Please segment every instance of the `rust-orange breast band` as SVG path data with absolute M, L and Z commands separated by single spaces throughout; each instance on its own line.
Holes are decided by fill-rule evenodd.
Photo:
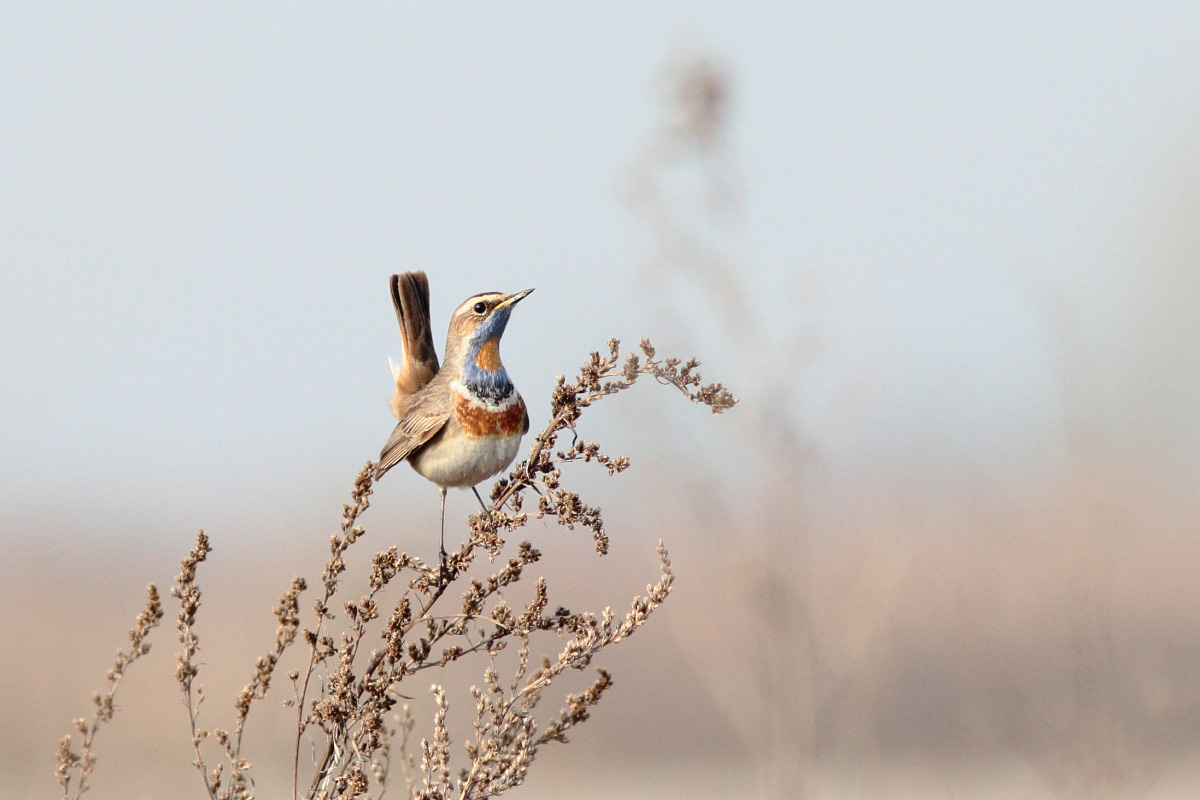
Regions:
M 512 436 L 522 434 L 525 415 L 525 405 L 520 397 L 506 409 L 499 411 L 492 411 L 480 407 L 465 396 L 458 396 L 455 408 L 455 415 L 464 432 L 474 438 L 489 436 Z

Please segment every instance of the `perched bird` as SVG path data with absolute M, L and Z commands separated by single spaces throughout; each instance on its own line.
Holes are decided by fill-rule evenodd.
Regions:
M 391 276 L 391 293 L 402 337 L 401 363 L 390 362 L 396 387 L 390 406 L 399 421 L 383 448 L 375 473 L 376 480 L 405 458 L 419 474 L 438 485 L 441 502 L 442 528 L 442 555 L 444 560 L 444 523 L 446 490 L 450 487 L 471 487 L 483 508 L 487 509 L 474 485 L 492 477 L 511 464 L 530 425 L 526 407 L 500 360 L 499 343 L 514 306 L 534 289 L 510 295 L 498 292 L 487 292 L 470 297 L 457 308 L 451 317 L 443 361 L 439 367 L 431 333 L 428 280 L 424 272 L 408 272 Z

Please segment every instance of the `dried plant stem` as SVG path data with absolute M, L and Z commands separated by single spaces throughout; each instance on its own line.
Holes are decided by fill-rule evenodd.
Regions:
M 307 588 L 304 579 L 296 577 L 289 588 L 282 594 L 274 612 L 279 622 L 274 648 L 256 661 L 254 676 L 239 695 L 235 703 L 236 717 L 233 735 L 221 737 L 230 767 L 229 785 L 223 796 L 229 800 L 249 800 L 252 796 L 247 774 L 250 764 L 241 756 L 245 725 L 253 702 L 266 696 L 276 666 L 286 650 L 293 643 L 298 627 L 298 596 Z
M 158 592 L 154 583 L 147 587 L 147 604 L 137 617 L 135 627 L 129 631 L 131 646 L 129 651 L 118 650 L 115 662 L 107 674 L 107 685 L 104 693 L 96 693 L 93 698 L 96 709 L 90 722 L 81 717 L 75 721 L 76 728 L 82 736 L 80 753 L 75 753 L 71 747 L 71 737 L 67 734 L 59 743 L 56 761 L 56 777 L 63 790 L 65 800 L 77 800 L 90 788 L 88 781 L 96 762 L 96 756 L 92 749 L 96 734 L 103 725 L 112 720 L 115 708 L 114 701 L 125 672 L 133 662 L 150 652 L 151 646 L 147 639 L 149 632 L 159 624 L 163 615 Z M 71 773 L 76 773 L 78 778 L 75 794 L 70 793 Z
M 443 595 L 449 585 L 448 583 L 436 583 L 426 602 L 421 606 L 411 622 L 401 628 L 401 636 L 408 634 L 418 625 L 426 621 L 433 606 Z M 336 742 L 331 738 L 316 771 L 307 797 L 315 797 L 320 784 L 326 778 L 325 774 L 334 758 Z M 369 681 L 375 674 L 384 660 L 385 650 L 374 653 L 366 668 L 356 691 L 356 698 L 364 692 Z M 418 580 L 427 581 L 436 574 L 438 570 L 430 570 Z
M 351 503 L 344 504 L 340 535 L 335 533 L 330 540 L 331 555 L 323 573 L 324 596 L 314 605 L 317 621 L 314 630 L 305 629 L 304 635 L 309 647 L 309 659 L 302 686 L 296 701 L 297 721 L 293 750 L 292 791 L 292 800 L 298 800 L 298 774 L 299 756 L 303 734 L 312 718 L 305 716 L 305 707 L 310 681 L 318 666 L 331 656 L 336 649 L 330 639 L 321 635 L 326 621 L 334 618 L 329 611 L 329 603 L 337 590 L 340 577 L 345 570 L 344 552 L 366 531 L 356 525 L 357 517 L 368 508 L 375 465 L 368 461 L 356 478 Z
M 199 648 L 199 639 L 194 630 L 195 618 L 200 606 L 201 592 L 195 581 L 196 569 L 207 557 L 211 550 L 207 535 L 201 530 L 197 534 L 195 547 L 183 561 L 170 595 L 179 601 L 180 609 L 177 620 L 178 639 L 184 648 L 177 656 L 176 680 L 180 685 L 188 712 L 191 740 L 195 756 L 193 763 L 200 774 L 207 793 L 212 800 L 218 800 L 217 793 L 221 778 L 220 765 L 210 774 L 203 755 L 201 744 L 209 735 L 209 731 L 201 729 L 198 723 L 199 708 L 204 699 L 202 687 L 194 681 L 198 675 L 198 667 L 194 660 Z

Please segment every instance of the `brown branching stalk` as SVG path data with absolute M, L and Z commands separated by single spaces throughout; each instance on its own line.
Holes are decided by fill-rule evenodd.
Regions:
M 206 534 L 201 530 L 197 534 L 195 547 L 183 561 L 170 595 L 178 600 L 180 608 L 177 619 L 178 640 L 184 648 L 177 654 L 176 682 L 180 685 L 188 713 L 194 756 L 193 766 L 199 771 L 206 790 L 212 800 L 217 800 L 222 778 L 222 765 L 218 764 L 210 773 L 204 758 L 202 742 L 214 733 L 199 727 L 199 709 L 204 699 L 203 689 L 196 681 L 199 671 L 195 658 L 199 650 L 199 638 L 193 629 L 200 604 L 201 591 L 195 582 L 197 566 L 206 559 L 211 550 Z
M 187 710 L 194 755 L 193 764 L 200 774 L 206 791 L 211 800 L 249 800 L 254 796 L 253 783 L 248 774 L 252 764 L 241 755 L 246 721 L 254 701 L 266 697 L 274 671 L 285 650 L 294 642 L 299 623 L 298 595 L 307 588 L 304 579 L 297 577 L 283 594 L 273 611 L 279 623 L 273 649 L 256 661 L 254 675 L 235 700 L 235 722 L 232 734 L 224 729 L 205 730 L 199 723 L 200 707 L 204 699 L 203 689 L 197 680 L 199 668 L 196 658 L 200 648 L 199 638 L 194 628 L 202 594 L 195 580 L 198 566 L 207 559 L 211 549 L 207 535 L 202 530 L 196 536 L 196 545 L 182 563 L 170 595 L 179 602 L 180 608 L 177 619 L 178 640 L 184 648 L 177 654 L 176 680 L 182 692 Z M 218 743 L 223 761 L 210 769 L 204 755 L 204 742 L 211 738 Z
M 250 800 L 256 793 L 242 749 L 246 720 L 254 702 L 267 696 L 275 671 L 299 632 L 307 647 L 303 667 L 287 673 L 294 691 L 283 703 L 297 713 L 290 743 L 293 800 L 326 800 L 368 797 L 378 800 L 399 785 L 390 773 L 398 764 L 407 798 L 414 800 L 482 800 L 522 783 L 540 747 L 553 742 L 567 743 L 569 731 L 586 721 L 613 679 L 605 669 L 582 693 L 565 695 L 561 709 L 540 722 L 534 712 L 560 675 L 587 668 L 601 650 L 632 635 L 667 598 L 674 580 L 666 548 L 659 542 L 660 576 L 625 614 L 578 612 L 552 605 L 546 579 L 536 578 L 529 600 L 512 606 L 507 595 L 543 556 L 528 542 L 520 542 L 509 557 L 485 577 L 466 574 L 476 564 L 495 563 L 506 547 L 504 536 L 523 527 L 530 518 L 553 518 L 570 530 L 580 525 L 591 532 L 597 554 L 606 555 L 609 543 L 601 512 L 562 485 L 564 463 L 596 462 L 613 475 L 627 469 L 628 458 L 604 454 L 598 444 L 579 439 L 575 427 L 584 409 L 648 376 L 721 413 L 737 402 L 721 384 L 703 385 L 696 359 L 656 359 L 654 348 L 643 338 L 638 353 L 621 358 L 618 341 L 610 340 L 607 354 L 593 353 L 572 384 L 560 375 L 552 392 L 551 419 L 531 443 L 528 457 L 492 488 L 490 509 L 468 518 L 470 537 L 438 567 L 391 547 L 373 555 L 366 589 L 355 599 L 338 601 L 350 547 L 366 534 L 358 523 L 373 490 L 374 464 L 368 462 L 358 475 L 338 533 L 333 535 L 311 624 L 301 628 L 298 600 L 306 581 L 296 577 L 273 611 L 279 622 L 273 649 L 258 659 L 252 679 L 236 698 L 233 732 L 203 729 L 198 721 L 203 692 L 197 680 L 199 641 L 194 626 L 201 599 L 195 572 L 211 551 L 203 531 L 182 566 L 172 594 L 180 603 L 177 677 L 188 710 L 195 764 L 211 800 Z M 435 708 L 429 737 L 422 739 L 417 752 L 412 735 L 417 722 L 406 704 L 396 713 L 404 680 L 424 670 L 449 669 L 474 657 L 484 660 L 483 686 L 471 689 L 476 711 L 473 737 L 456 757 L 447 721 L 451 700 L 440 684 L 431 687 Z M 500 653 L 515 644 L 516 664 L 512 678 L 502 681 Z M 534 643 L 550 633 L 563 642 L 539 658 L 532 657 Z M 212 737 L 220 746 L 220 761 L 210 769 L 204 743 Z M 300 752 L 313 747 L 312 773 L 302 782 Z M 535 508 L 522 510 L 528 491 L 538 492 Z M 571 441 L 559 447 L 560 437 L 569 430 Z M 60 771 L 74 767 L 60 756 Z
M 274 648 L 256 661 L 255 672 L 250 681 L 243 689 L 235 702 L 235 726 L 232 736 L 222 731 L 216 732 L 218 742 L 222 745 L 229 768 L 229 783 L 220 797 L 229 800 L 244 800 L 253 797 L 252 782 L 247 773 L 252 764 L 240 756 L 246 720 L 253 702 L 266 696 L 275 668 L 284 652 L 294 641 L 299 624 L 299 612 L 298 597 L 307 587 L 304 579 L 296 576 L 290 586 L 281 596 L 278 604 L 273 610 L 279 622 Z
M 107 674 L 106 690 L 93 696 L 96 709 L 90 722 L 84 718 L 75 719 L 75 727 L 82 736 L 79 753 L 73 750 L 71 735 L 64 736 L 59 743 L 56 761 L 56 777 L 63 790 L 64 800 L 71 798 L 77 800 L 90 788 L 88 781 L 96 762 L 96 756 L 92 749 L 95 737 L 101 727 L 113 719 L 115 696 L 127 669 L 132 663 L 150 652 L 151 646 L 147 639 L 149 632 L 159 624 L 163 615 L 158 592 L 154 583 L 147 588 L 147 605 L 136 618 L 135 627 L 129 631 L 130 651 L 118 650 L 114 664 Z M 70 792 L 72 777 L 77 777 L 74 795 Z

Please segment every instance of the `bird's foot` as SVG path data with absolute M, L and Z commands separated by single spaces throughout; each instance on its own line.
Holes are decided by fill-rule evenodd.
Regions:
M 447 562 L 448 554 L 442 546 L 439 555 L 439 584 L 443 587 L 448 584 L 450 576 L 450 571 Z

